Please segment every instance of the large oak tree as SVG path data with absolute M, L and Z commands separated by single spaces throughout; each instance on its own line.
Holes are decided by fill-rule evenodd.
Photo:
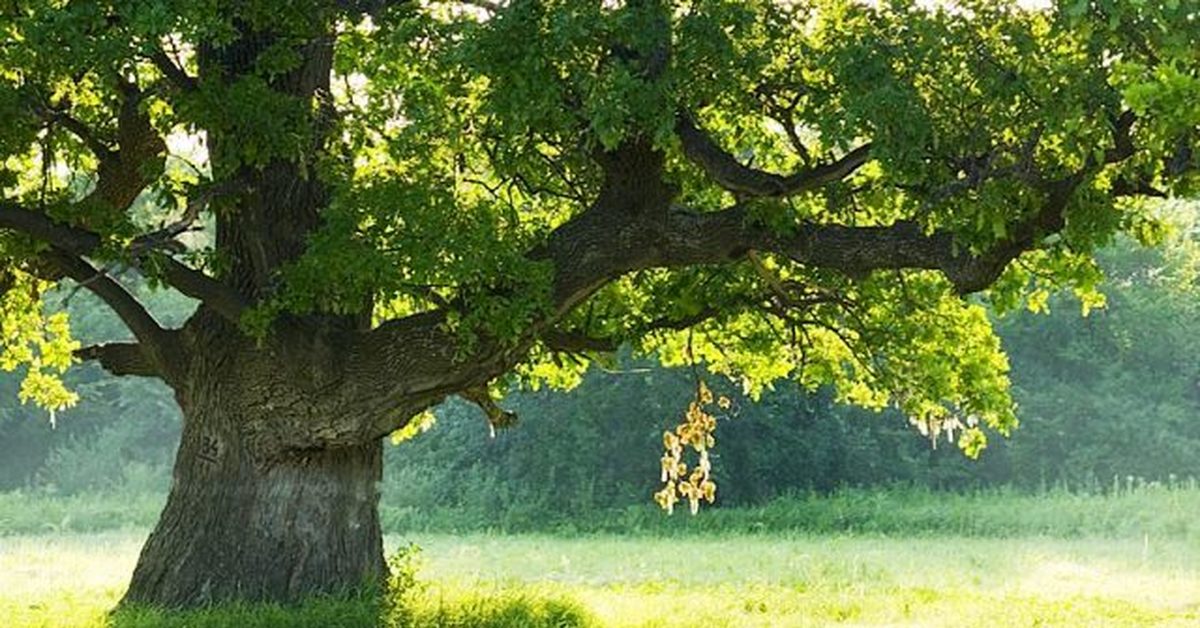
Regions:
M 1122 229 L 1151 240 L 1158 229 L 1146 200 L 1182 191 L 1195 164 L 1200 28 L 1193 3 L 1068 0 L 1057 4 L 1001 1 L 667 0 L 7 0 L 0 4 L 0 261 L 4 270 L 3 367 L 28 369 L 22 396 L 56 411 L 74 400 L 55 376 L 75 358 L 98 361 L 114 374 L 159 377 L 174 390 L 185 417 L 170 497 L 135 571 L 126 600 L 178 606 L 235 598 L 283 600 L 360 585 L 384 572 L 377 513 L 381 437 L 412 426 L 427 409 L 455 393 L 479 403 L 493 424 L 511 421 L 492 398 L 514 380 L 568 386 L 587 362 L 625 344 L 669 363 L 701 361 L 757 390 L 780 377 L 836 387 L 845 399 L 872 406 L 897 405 L 930 434 L 956 434 L 964 448 L 978 450 L 987 426 L 1003 433 L 1015 424 L 1004 359 L 983 309 L 1038 305 L 1048 289 L 1071 285 L 1092 305 L 1098 276 L 1090 255 Z M 62 316 L 45 314 L 40 295 L 64 280 L 98 295 L 126 323 L 132 341 L 76 348 Z M 164 328 L 128 287 L 132 272 L 199 300 L 199 309 L 180 329 Z M 663 494 L 697 498 L 696 487 L 680 480 Z

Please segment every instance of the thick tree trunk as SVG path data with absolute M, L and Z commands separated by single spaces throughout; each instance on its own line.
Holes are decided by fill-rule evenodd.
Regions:
M 305 595 L 346 592 L 379 583 L 385 571 L 377 509 L 381 462 L 381 444 L 376 442 L 358 447 L 308 451 L 266 461 L 247 446 L 242 430 L 253 412 L 270 413 L 278 407 L 268 404 L 249 411 L 236 399 L 241 391 L 212 384 L 220 377 L 180 395 L 185 420 L 169 498 L 160 520 L 143 549 L 124 602 L 182 608 L 229 600 L 295 601 Z

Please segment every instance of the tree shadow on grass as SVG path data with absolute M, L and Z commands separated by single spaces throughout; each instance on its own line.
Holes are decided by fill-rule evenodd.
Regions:
M 588 628 L 599 625 L 579 603 L 569 598 L 516 589 L 487 595 L 461 591 L 407 599 L 403 605 L 363 597 L 349 598 L 316 598 L 294 606 L 273 604 L 237 603 L 183 611 L 133 607 L 120 608 L 108 616 L 107 628 L 404 628 L 415 627 L 528 628 Z

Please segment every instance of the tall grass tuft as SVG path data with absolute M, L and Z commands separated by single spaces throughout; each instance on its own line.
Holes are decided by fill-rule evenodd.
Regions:
M 678 535 L 720 533 L 757 533 L 858 534 L 1000 538 L 1027 536 L 1189 539 L 1200 537 L 1200 487 L 1186 480 L 1170 484 L 1127 482 L 1122 478 L 1119 489 L 1100 493 L 1053 488 L 1036 494 L 1008 489 L 989 489 L 963 493 L 941 492 L 924 488 L 844 489 L 829 494 L 801 493 L 788 495 L 759 506 L 733 508 L 709 507 L 692 517 L 684 512 L 669 516 L 650 502 L 625 508 L 559 512 L 526 507 L 481 512 L 465 509 L 381 506 L 381 521 L 386 534 L 421 532 L 444 533 L 486 532 L 510 533 Z M 150 529 L 161 510 L 164 496 L 144 493 L 98 493 L 64 496 L 19 491 L 0 494 L 0 535 L 69 533 Z

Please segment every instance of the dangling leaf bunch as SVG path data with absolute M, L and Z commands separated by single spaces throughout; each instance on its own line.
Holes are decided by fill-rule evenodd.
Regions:
M 708 410 L 714 403 L 714 395 L 704 382 L 700 381 L 697 385 L 696 397 L 691 401 L 682 421 L 674 430 L 665 431 L 663 435 L 664 453 L 661 459 L 661 477 L 664 487 L 654 495 L 655 501 L 669 514 L 673 513 L 675 504 L 684 499 L 688 500 L 692 515 L 698 512 L 702 500 L 711 504 L 715 501 L 716 485 L 711 476 L 711 461 L 709 453 L 715 444 L 716 417 Z M 731 404 L 728 398 L 722 396 L 715 401 L 721 409 L 728 409 Z M 688 450 L 696 452 L 697 460 L 694 467 L 690 467 L 686 459 Z

